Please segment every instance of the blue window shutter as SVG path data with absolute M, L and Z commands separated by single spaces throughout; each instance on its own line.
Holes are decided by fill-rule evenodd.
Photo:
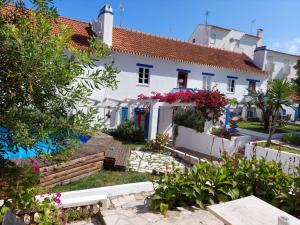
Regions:
M 128 120 L 128 107 L 122 107 L 121 110 L 121 122 L 123 122 L 127 120 Z

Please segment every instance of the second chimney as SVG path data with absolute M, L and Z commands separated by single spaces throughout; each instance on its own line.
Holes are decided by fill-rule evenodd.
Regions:
M 259 29 L 261 28 L 257 29 L 257 37 L 262 38 L 263 36 L 263 29 Z

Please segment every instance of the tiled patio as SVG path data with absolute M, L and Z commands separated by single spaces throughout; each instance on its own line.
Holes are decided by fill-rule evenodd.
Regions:
M 189 225 L 193 224 L 212 225 L 225 225 L 213 215 L 207 211 L 203 210 L 193 207 L 184 208 L 180 208 L 168 212 L 167 216 L 164 216 L 157 212 L 153 212 L 148 209 L 145 205 L 145 198 L 151 194 L 149 193 L 141 193 L 139 194 L 123 196 L 111 199 L 111 204 L 110 209 L 102 211 L 103 218 L 106 224 L 107 225 L 150 225 L 154 224 L 161 225 Z

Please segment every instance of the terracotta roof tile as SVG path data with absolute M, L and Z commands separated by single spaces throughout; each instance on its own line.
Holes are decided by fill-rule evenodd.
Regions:
M 112 50 L 126 53 L 171 60 L 199 64 L 222 68 L 226 68 L 241 71 L 265 75 L 266 73 L 254 65 L 253 61 L 244 54 L 208 47 L 197 44 L 167 38 L 131 30 L 117 27 L 113 27 L 113 37 Z M 88 49 L 88 39 L 93 33 L 89 23 L 84 22 L 63 17 L 58 17 L 58 21 L 72 29 L 71 41 L 71 45 L 80 49 Z M 55 31 L 59 31 L 57 25 L 55 25 Z
M 204 46 L 197 44 L 181 41 L 143 33 L 122 28 L 114 27 L 113 32 L 113 39 L 112 50 L 124 52 L 131 54 L 135 54 L 172 60 L 219 67 L 261 74 L 266 74 L 266 73 L 254 65 L 252 60 L 244 54 L 232 52 L 228 51 Z

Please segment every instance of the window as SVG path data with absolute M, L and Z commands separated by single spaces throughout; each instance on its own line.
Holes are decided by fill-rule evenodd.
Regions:
M 211 36 L 210 44 L 215 44 L 216 42 L 216 34 L 212 33 Z
M 203 90 L 210 90 L 211 88 L 211 76 L 207 75 L 203 75 L 203 88 L 202 86 Z
M 256 90 L 256 81 L 252 80 L 249 81 L 248 91 L 251 92 Z
M 228 78 L 227 89 L 228 92 L 233 93 L 235 92 L 235 79 L 231 78 Z
M 196 39 L 194 37 L 192 41 L 194 44 L 196 41 Z
M 138 84 L 149 85 L 149 68 L 145 68 L 141 67 L 139 69 L 139 73 Z
M 187 85 L 188 73 L 183 72 L 179 72 L 178 74 L 177 87 L 180 88 L 187 88 Z

